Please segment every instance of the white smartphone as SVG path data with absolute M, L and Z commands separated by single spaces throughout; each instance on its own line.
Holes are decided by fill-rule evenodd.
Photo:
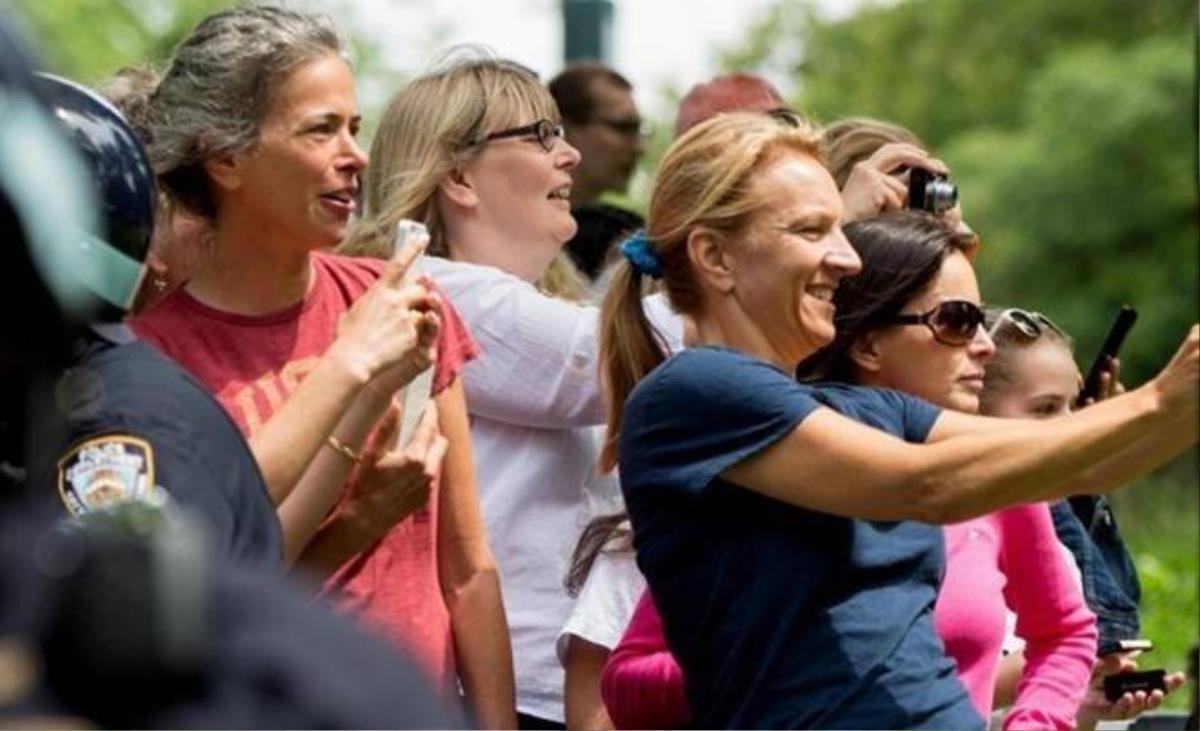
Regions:
M 408 444 L 432 395 L 433 368 L 431 367 L 416 376 L 396 397 L 396 404 L 401 410 L 401 418 L 396 441 L 397 446 L 402 447 Z M 429 236 L 427 230 L 423 223 L 408 219 L 403 219 L 398 223 L 393 249 L 393 256 L 400 252 L 415 235 Z M 405 284 L 413 282 L 421 274 L 424 252 L 413 261 L 405 275 Z

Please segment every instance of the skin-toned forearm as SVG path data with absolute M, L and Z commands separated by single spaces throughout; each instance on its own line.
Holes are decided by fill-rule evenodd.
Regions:
M 1070 494 L 1107 494 L 1150 472 L 1157 467 L 1169 461 L 1195 443 L 1197 425 L 1194 419 L 1186 419 L 1182 421 L 1165 422 L 1150 433 L 1134 441 L 1097 463 L 1069 482 L 1064 488 Z
M 985 514 L 1007 505 L 1070 494 L 1069 480 L 1130 442 L 1154 433 L 1165 419 L 1154 391 L 1144 387 L 1062 419 L 1023 423 L 943 412 L 925 444 L 909 444 L 822 408 L 810 415 L 788 436 L 762 452 L 726 470 L 724 476 L 740 485 L 802 507 L 844 516 L 877 520 L 918 520 L 934 523 L 956 522 Z
M 454 637 L 457 666 L 465 695 L 481 728 L 516 729 L 515 686 L 508 626 L 503 609 L 498 574 L 493 570 L 480 572 L 453 594 L 445 596 Z
M 1004 429 L 977 433 L 929 445 L 929 463 L 918 481 L 926 512 L 938 523 L 955 522 L 982 515 L 1005 506 L 1037 499 L 1059 499 L 1072 494 L 1076 478 L 1131 441 L 1153 436 L 1166 422 L 1155 392 L 1147 387 L 1066 418 L 1040 422 L 1039 428 Z M 1140 465 L 1144 471 L 1159 465 L 1168 457 L 1160 454 L 1160 461 Z
M 351 558 L 365 550 L 377 538 L 367 528 L 343 511 L 339 511 L 321 526 L 296 559 L 294 568 L 314 580 L 322 581 L 329 577 Z
M 279 506 L 278 513 L 283 530 L 285 563 L 291 564 L 303 553 L 336 501 L 353 465 L 352 460 L 330 448 L 320 448 L 294 488 Z M 331 433 L 343 444 L 360 453 L 368 435 L 388 406 L 389 401 L 369 388 L 362 388 Z M 362 541 L 364 548 L 369 541 Z
M 1023 651 L 1018 651 L 1007 655 L 999 663 L 995 684 L 995 690 L 993 704 L 994 708 L 1005 708 L 1011 706 L 1017 697 L 1017 686 L 1025 667 L 1025 661 Z
M 265 424 L 249 438 L 250 446 L 268 487 L 269 494 L 276 505 L 282 505 L 299 481 L 326 439 L 342 419 L 343 414 L 368 380 L 365 373 L 360 373 L 333 352 L 321 358 L 315 369 L 303 380 Z
M 564 704 L 565 724 L 568 729 L 605 730 L 615 728 L 601 697 L 601 678 L 604 665 L 610 654 L 609 649 L 574 636 L 570 636 L 564 662 Z
M 503 605 L 498 573 L 486 539 L 486 534 L 475 486 L 475 474 L 470 445 L 469 423 L 460 379 L 456 380 L 436 397 L 440 429 L 449 444 L 443 461 L 439 493 L 438 550 L 439 577 L 443 595 L 451 620 L 458 669 L 464 692 L 482 728 L 516 728 L 515 687 L 509 632 Z

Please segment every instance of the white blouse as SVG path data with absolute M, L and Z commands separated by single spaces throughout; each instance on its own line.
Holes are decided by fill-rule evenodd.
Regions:
M 438 283 L 466 322 L 483 352 L 463 372 L 479 492 L 490 545 L 500 570 L 505 607 L 512 637 L 519 712 L 561 722 L 563 718 L 563 673 L 555 651 L 556 638 L 571 612 L 572 603 L 563 586 L 572 550 L 591 515 L 587 504 L 598 483 L 612 478 L 597 474 L 598 445 L 592 427 L 603 423 L 605 415 L 599 379 L 599 310 L 596 306 L 576 305 L 541 294 L 529 283 L 493 267 L 429 257 L 423 261 L 424 271 Z M 649 317 L 674 351 L 682 345 L 682 321 L 658 294 L 643 300 Z

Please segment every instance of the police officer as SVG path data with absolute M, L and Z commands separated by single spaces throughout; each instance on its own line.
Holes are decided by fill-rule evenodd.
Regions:
M 230 458 L 205 444 L 224 423 L 193 411 L 203 391 L 167 362 L 128 343 L 114 323 L 95 327 L 98 294 L 119 311 L 135 280 L 141 254 L 79 236 L 90 229 L 89 171 L 44 112 L 12 37 L 0 21 L 0 321 L 0 593 L 0 726 L 279 728 L 440 728 L 463 725 L 462 717 L 447 714 L 420 673 L 382 643 L 300 595 L 274 570 L 230 560 L 207 545 L 214 526 L 226 554 L 251 556 L 257 543 L 233 491 L 220 500 L 206 500 L 199 492 L 229 489 L 193 475 L 177 478 L 174 471 L 208 466 L 203 459 L 186 459 L 164 445 L 182 443 L 214 460 Z M 50 475 L 77 468 L 52 505 L 36 470 L 24 476 L 21 467 L 64 439 L 66 444 L 51 462 Z M 78 110 L 80 127 L 92 125 L 100 137 L 117 134 L 109 110 L 81 105 L 52 107 L 61 118 Z M 138 179 L 111 145 L 93 159 L 92 175 Z M 63 364 L 95 372 L 91 384 L 61 386 Z M 173 412 L 150 418 L 124 400 Z M 146 400 L 145 393 L 161 389 L 177 395 L 171 400 Z M 166 506 L 195 506 L 196 521 Z M 109 445 L 84 454 L 81 444 Z M 62 505 L 81 514 L 64 519 Z M 83 336 L 82 352 L 71 352 Z
M 39 74 L 36 89 L 88 161 L 102 210 L 102 239 L 77 231 L 75 276 L 94 299 L 93 323 L 77 340 L 72 362 L 56 383 L 50 408 L 65 422 L 65 438 L 40 445 L 31 463 L 30 479 L 53 490 L 64 509 L 74 516 L 124 501 L 172 502 L 203 516 L 221 551 L 238 560 L 277 562 L 282 558 L 280 525 L 256 462 L 235 425 L 200 383 L 152 347 L 137 340 L 121 320 L 140 286 L 153 226 L 155 206 L 154 177 L 142 147 L 119 112 L 95 93 L 64 79 Z

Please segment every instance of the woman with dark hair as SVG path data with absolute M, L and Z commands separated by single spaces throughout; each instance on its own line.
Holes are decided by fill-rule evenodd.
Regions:
M 847 225 L 844 231 L 863 260 L 863 272 L 843 283 L 835 296 L 837 335 L 832 344 L 801 364 L 797 374 L 803 381 L 836 381 L 896 389 L 957 412 L 977 414 L 986 366 L 996 348 L 982 324 L 983 315 L 971 260 L 977 244 L 973 236 L 955 233 L 928 213 L 900 212 Z M 936 627 L 977 710 L 986 718 L 992 711 L 1008 607 L 1016 613 L 1016 633 L 1025 640 L 1026 662 L 1016 696 L 1003 722 L 1003 728 L 1074 728 L 1076 710 L 1089 682 L 1096 641 L 1095 619 L 1085 605 L 1077 580 L 1058 543 L 1048 506 L 1041 502 L 1019 505 L 944 527 L 948 563 L 934 613 Z
M 1021 424 L 958 413 L 892 390 L 846 385 L 797 384 L 795 368 L 835 337 L 833 296 L 841 280 L 859 272 L 860 261 L 841 233 L 842 202 L 821 161 L 817 135 L 761 115 L 729 114 L 702 123 L 677 140 L 664 158 L 651 196 L 647 232 L 624 245 L 627 259 L 605 301 L 602 352 L 609 419 L 604 466 L 618 462 L 640 566 L 662 614 L 668 642 L 684 670 L 694 724 L 704 727 L 984 727 L 936 635 L 932 613 L 944 558 L 941 530 L 929 523 L 954 523 L 1014 504 L 1068 494 L 1100 467 L 1105 491 L 1160 464 L 1196 443 L 1197 381 L 1200 376 L 1200 328 L 1194 327 L 1163 372 L 1146 386 L 1061 420 Z M 640 301 L 645 278 L 661 278 L 673 307 L 696 322 L 696 344 L 669 358 L 647 323 Z M 924 326 L 907 330 L 970 339 L 980 322 L 905 311 Z

